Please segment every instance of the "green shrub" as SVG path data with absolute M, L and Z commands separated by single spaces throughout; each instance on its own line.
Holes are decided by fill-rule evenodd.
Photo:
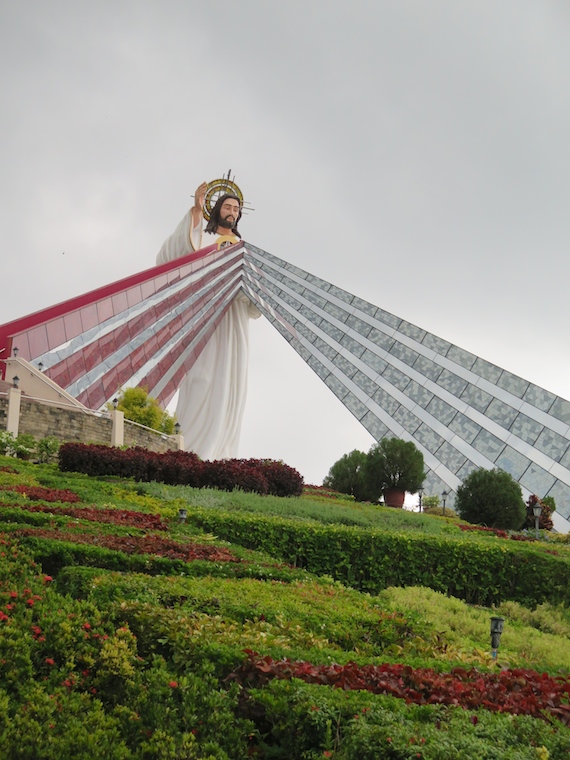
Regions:
M 333 489 L 340 493 L 352 495 L 358 501 L 365 499 L 365 492 L 363 480 L 363 469 L 367 456 L 365 453 L 358 450 L 355 450 L 345 455 L 332 465 L 328 474 L 323 481 L 323 486 Z
M 533 607 L 544 601 L 569 603 L 570 563 L 566 557 L 549 554 L 531 545 L 497 539 L 476 541 L 469 537 L 449 537 L 434 535 L 416 535 L 345 526 L 312 524 L 252 514 L 194 508 L 188 511 L 189 523 L 243 546 L 262 550 L 289 563 L 319 575 L 328 575 L 358 589 L 374 593 L 389 586 L 422 585 L 479 604 L 492 605 L 508 598 Z
M 456 512 L 465 520 L 471 523 L 497 528 L 519 530 L 524 523 L 526 516 L 526 509 L 520 485 L 515 481 L 509 473 L 498 469 L 490 470 L 480 469 L 471 473 L 457 490 L 455 505 Z

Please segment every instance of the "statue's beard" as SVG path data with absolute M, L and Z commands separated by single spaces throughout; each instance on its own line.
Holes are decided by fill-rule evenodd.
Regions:
M 235 222 L 233 218 L 234 217 L 228 217 L 224 218 L 220 218 L 218 225 L 226 229 L 233 229 Z

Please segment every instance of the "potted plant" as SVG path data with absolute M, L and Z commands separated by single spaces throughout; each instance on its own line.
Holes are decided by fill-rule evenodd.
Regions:
M 367 493 L 371 501 L 377 501 L 382 494 L 386 505 L 401 508 L 404 502 L 405 492 L 416 493 L 422 486 L 426 476 L 423 455 L 413 443 L 398 438 L 382 439 L 369 450 L 364 467 L 364 479 Z

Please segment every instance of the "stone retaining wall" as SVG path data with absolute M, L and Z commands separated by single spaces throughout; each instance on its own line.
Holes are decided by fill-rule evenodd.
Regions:
M 62 442 L 72 441 L 86 443 L 111 444 L 112 422 L 110 418 L 75 409 L 66 409 L 52 405 L 30 400 L 23 396 L 21 397 L 19 432 L 32 434 L 36 440 L 49 436 L 54 436 Z M 140 446 L 159 453 L 178 448 L 175 440 L 160 433 L 124 420 L 124 442 L 126 446 Z M 8 406 L 7 397 L 0 397 L 0 429 L 5 431 Z

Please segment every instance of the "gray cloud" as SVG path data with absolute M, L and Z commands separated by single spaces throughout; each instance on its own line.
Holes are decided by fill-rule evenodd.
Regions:
M 243 219 L 243 232 L 250 241 L 568 398 L 570 365 L 566 346 L 570 169 L 569 147 L 570 91 L 569 11 L 566 2 L 481 1 L 475 4 L 424 0 L 266 3 L 261 0 L 156 3 L 142 0 L 91 4 L 35 1 L 6 5 L 0 13 L 0 47 L 3 135 L 1 172 L 3 275 L 0 321 L 6 321 L 150 266 L 160 245 L 187 208 L 196 185 L 232 168 L 256 212 Z M 278 456 L 298 466 L 310 481 L 321 480 L 334 459 L 354 447 L 367 448 L 370 438 L 268 324 L 252 326 L 251 390 L 244 437 L 244 454 Z

